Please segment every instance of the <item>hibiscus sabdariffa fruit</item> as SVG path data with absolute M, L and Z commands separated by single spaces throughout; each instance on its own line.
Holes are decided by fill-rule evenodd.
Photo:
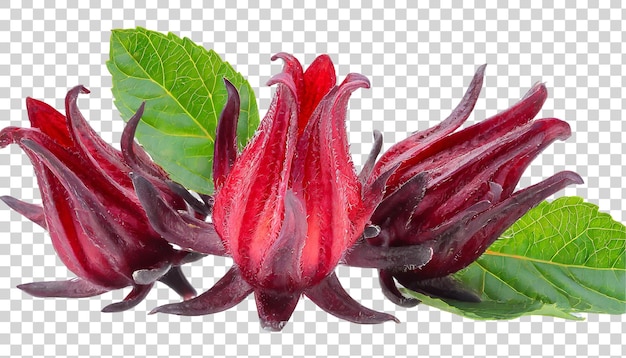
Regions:
M 42 101 L 28 98 L 26 102 L 31 128 L 7 127 L 0 132 L 0 146 L 16 143 L 23 149 L 32 162 L 41 193 L 42 205 L 30 204 L 9 196 L 0 198 L 8 205 L 49 231 L 54 249 L 61 260 L 77 277 L 69 280 L 31 283 L 17 286 L 28 294 L 44 297 L 90 297 L 112 290 L 131 286 L 132 290 L 123 301 L 106 306 L 103 310 L 109 312 L 126 310 L 138 304 L 148 293 L 156 281 L 166 283 L 186 299 L 196 296 L 195 291 L 183 275 L 179 266 L 203 256 L 195 253 L 175 249 L 152 228 L 135 192 L 129 175 L 131 171 L 140 173 L 153 184 L 160 196 L 178 210 L 194 212 L 179 193 L 180 189 L 174 183 L 170 183 L 165 173 L 150 161 L 149 157 L 133 141 L 133 131 L 143 111 L 141 107 L 122 136 L 122 151 L 117 150 L 103 141 L 89 126 L 78 109 L 76 101 L 80 92 L 88 92 L 82 85 L 69 90 L 66 99 L 66 117 Z
M 379 270 L 381 285 L 386 296 L 398 305 L 409 306 L 417 304 L 417 300 L 405 297 L 397 287 L 396 282 L 409 289 L 433 296 L 471 301 L 480 300 L 477 295 L 460 286 L 450 275 L 466 267 L 478 258 L 509 227 L 529 210 L 551 195 L 571 184 L 582 183 L 580 176 L 572 172 L 561 172 L 535 185 L 516 191 L 516 187 L 524 171 L 535 157 L 555 140 L 568 138 L 571 133 L 568 123 L 555 118 L 535 119 L 547 97 L 546 87 L 541 83 L 535 84 L 517 104 L 490 118 L 461 130 L 457 130 L 471 114 L 480 92 L 485 66 L 480 66 L 461 102 L 449 117 L 435 127 L 415 133 L 390 148 L 375 162 L 383 140 L 379 133 L 375 134 L 377 144 L 364 167 L 364 172 L 368 174 L 367 185 L 377 185 L 378 178 L 387 177 L 384 198 L 371 217 L 371 226 L 365 230 L 364 236 L 346 256 L 345 263 L 362 266 L 363 262 L 386 254 L 386 247 L 402 247 L 408 250 L 423 246 L 431 247 L 434 255 L 426 264 L 412 268 L 400 263 Z
M 301 295 L 306 296 L 327 312 L 344 319 L 359 323 L 377 323 L 396 319 L 392 316 L 365 308 L 350 297 L 342 287 L 334 272 L 336 266 L 361 235 L 383 194 L 388 174 L 384 174 L 364 185 L 357 175 L 350 156 L 345 123 L 348 99 L 355 89 L 369 87 L 368 79 L 358 74 L 351 74 L 337 87 L 333 64 L 328 56 L 319 56 L 304 73 L 297 59 L 281 52 L 274 57 L 285 61 L 284 71 L 269 81 L 277 87 L 272 103 L 255 136 L 241 153 L 237 153 L 235 130 L 239 111 L 238 94 L 228 82 L 229 99 L 219 121 L 215 142 L 214 175 L 215 192 L 212 222 L 221 242 L 235 263 L 229 272 L 208 291 L 192 300 L 159 307 L 153 311 L 185 315 L 197 315 L 218 312 L 234 306 L 250 294 L 254 294 L 262 326 L 271 330 L 280 330 L 289 319 Z M 188 218 L 176 217 L 176 213 L 158 200 L 149 182 L 136 175 L 135 182 L 138 194 L 148 211 L 158 217 L 160 212 L 169 211 L 174 227 L 182 227 L 181 222 L 199 228 Z M 201 237 L 180 235 L 175 241 L 179 245 L 203 252 L 193 241 Z M 421 247 L 419 252 L 411 257 L 416 266 L 422 265 L 430 259 L 431 249 Z M 204 243 L 215 240 L 211 232 L 207 232 Z M 163 227 L 165 237 L 171 236 L 173 230 Z

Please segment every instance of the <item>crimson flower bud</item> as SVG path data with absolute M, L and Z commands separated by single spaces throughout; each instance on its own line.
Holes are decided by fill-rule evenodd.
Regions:
M 197 315 L 218 312 L 234 306 L 250 294 L 254 294 L 262 326 L 271 330 L 280 330 L 288 320 L 301 296 L 305 295 L 326 311 L 338 317 L 359 323 L 377 323 L 396 319 L 390 315 L 373 311 L 360 305 L 344 290 L 334 272 L 336 266 L 359 238 L 382 196 L 388 175 L 383 174 L 364 187 L 358 177 L 350 157 L 345 124 L 348 98 L 355 89 L 369 87 L 369 81 L 361 75 L 351 74 L 337 87 L 333 65 L 328 56 L 319 56 L 305 72 L 298 61 L 290 55 L 282 53 L 275 56 L 285 61 L 283 72 L 271 79 L 269 83 L 278 85 L 272 103 L 255 136 L 241 153 L 237 153 L 235 132 L 239 110 L 237 90 L 228 83 L 229 98 L 218 125 L 214 155 L 215 204 L 213 208 L 212 222 L 222 243 L 235 263 L 230 271 L 208 291 L 192 300 L 160 307 L 153 311 L 187 315 Z M 149 212 L 161 204 L 152 198 L 148 181 L 136 180 L 135 184 L 140 198 Z M 198 252 L 193 241 L 179 237 L 177 241 Z M 431 257 L 427 249 L 420 265 Z M 214 240 L 208 231 L 205 243 Z
M 386 267 L 379 267 L 381 285 L 387 297 L 397 304 L 408 306 L 416 304 L 416 300 L 405 298 L 397 288 L 395 281 L 407 288 L 434 296 L 476 301 L 478 297 L 472 292 L 467 291 L 449 276 L 472 263 L 509 227 L 529 210 L 547 197 L 568 185 L 583 182 L 579 175 L 572 172 L 561 172 L 539 183 L 519 191 L 515 189 L 524 171 L 535 157 L 556 139 L 564 139 L 570 136 L 570 126 L 565 122 L 555 118 L 534 119 L 548 95 L 544 84 L 537 84 L 516 104 L 507 110 L 472 126 L 456 131 L 471 114 L 480 92 L 485 66 L 480 66 L 461 102 L 448 118 L 435 127 L 415 133 L 390 148 L 375 162 L 383 140 L 379 133 L 375 133 L 376 147 L 368 159 L 361 176 L 368 185 L 373 185 L 379 177 L 389 175 L 384 198 L 371 217 L 370 234 L 363 237 L 350 252 L 345 261 L 349 264 L 363 266 L 374 258 L 387 255 L 390 248 L 405 250 L 408 256 L 414 250 L 425 247 L 431 248 L 433 252 L 431 260 L 423 265 L 411 262 L 390 260 Z
M 122 151 L 117 150 L 103 141 L 87 123 L 77 107 L 77 97 L 80 92 L 89 93 L 83 86 L 77 86 L 69 91 L 66 98 L 66 117 L 41 101 L 29 98 L 26 101 L 31 128 L 6 127 L 0 133 L 0 146 L 16 143 L 23 149 L 33 163 L 41 193 L 42 205 L 30 204 L 8 196 L 0 198 L 8 205 L 47 230 L 52 240 L 53 247 L 61 260 L 77 277 L 66 281 L 38 282 L 17 286 L 28 293 L 40 297 L 91 297 L 111 290 L 132 286 L 132 290 L 123 301 L 106 306 L 103 311 L 111 312 L 129 309 L 142 301 L 157 280 L 166 283 L 186 299 L 194 297 L 195 292 L 181 272 L 179 265 L 200 258 L 200 254 L 175 249 L 152 229 L 137 197 L 129 174 L 134 170 L 143 173 L 169 202 L 181 210 L 189 208 L 182 197 L 169 187 L 167 177 L 133 141 L 132 136 L 126 130 L 123 136 Z M 143 111 L 143 104 L 131 122 L 137 122 Z

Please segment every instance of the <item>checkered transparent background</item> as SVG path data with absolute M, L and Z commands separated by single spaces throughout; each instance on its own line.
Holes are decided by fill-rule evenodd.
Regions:
M 575 132 L 569 140 L 553 144 L 530 167 L 520 185 L 527 186 L 561 170 L 575 170 L 585 178 L 585 184 L 562 191 L 559 195 L 580 195 L 623 222 L 626 211 L 623 114 L 625 79 L 624 30 L 626 13 L 620 1 L 603 2 L 605 9 L 590 1 L 544 1 L 541 8 L 529 8 L 529 2 L 516 1 L 492 3 L 487 1 L 420 1 L 397 1 L 394 8 L 374 7 L 373 1 L 345 1 L 340 9 L 331 1 L 266 1 L 272 8 L 261 8 L 259 2 L 209 1 L 153 1 L 35 1 L 5 0 L 0 3 L 0 126 L 27 125 L 24 97 L 40 98 L 61 110 L 67 89 L 81 83 L 93 92 L 80 98 L 79 105 L 94 128 L 108 141 L 118 144 L 123 125 L 112 103 L 111 80 L 104 63 L 108 58 L 110 29 L 140 26 L 163 32 L 171 31 L 215 50 L 247 77 L 258 95 L 261 114 L 267 109 L 272 91 L 264 82 L 282 66 L 269 60 L 278 51 L 292 52 L 306 65 L 318 54 L 329 53 L 341 78 L 350 72 L 364 73 L 372 82 L 372 89 L 357 91 L 350 103 L 350 138 L 357 166 L 370 149 L 372 129 L 383 130 L 387 147 L 413 131 L 432 126 L 449 113 L 463 93 L 478 65 L 488 63 L 485 85 L 471 121 L 480 120 L 508 107 L 536 81 L 545 81 L 551 94 L 540 116 L 565 118 Z M 0 210 L 0 356 L 110 357 L 247 356 L 324 356 L 463 357 L 476 356 L 529 357 L 625 357 L 626 316 L 584 315 L 584 323 L 533 316 L 505 322 L 475 322 L 422 306 L 401 309 L 382 299 L 373 271 L 338 268 L 339 276 L 352 295 L 368 306 L 394 314 L 403 322 L 370 326 L 338 321 L 305 299 L 300 302 L 289 324 L 280 335 L 261 331 L 252 298 L 225 312 L 201 318 L 145 314 L 153 307 L 179 299 L 162 285 L 134 310 L 117 314 L 99 313 L 105 305 L 122 299 L 128 291 L 116 291 L 91 299 L 45 299 L 30 297 L 14 287 L 20 283 L 72 277 L 54 253 L 46 233 L 3 205 Z M 36 201 L 39 197 L 30 162 L 15 145 L 0 152 L 0 194 Z M 198 290 L 207 289 L 229 266 L 226 258 L 209 258 L 184 268 Z

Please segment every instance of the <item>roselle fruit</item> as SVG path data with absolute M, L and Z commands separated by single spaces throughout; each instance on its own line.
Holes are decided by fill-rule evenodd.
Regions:
M 237 304 L 253 293 L 262 326 L 270 330 L 280 330 L 289 319 L 300 297 L 304 294 L 329 314 L 357 323 L 378 323 L 396 319 L 392 316 L 365 308 L 349 296 L 334 273 L 335 268 L 347 251 L 360 237 L 374 210 L 382 198 L 388 174 L 384 173 L 365 185 L 359 180 L 350 156 L 345 125 L 347 105 L 350 94 L 357 89 L 370 87 L 368 80 L 359 74 L 351 74 L 337 87 L 333 64 L 328 56 L 319 56 L 305 72 L 298 61 L 291 55 L 280 53 L 274 57 L 285 61 L 283 72 L 271 79 L 269 83 L 278 85 L 272 103 L 255 136 L 241 153 L 237 152 L 235 132 L 239 110 L 238 93 L 228 82 L 228 102 L 220 118 L 215 141 L 214 174 L 215 193 L 212 220 L 217 235 L 234 264 L 230 271 L 208 291 L 189 301 L 162 306 L 152 311 L 186 315 L 200 315 L 222 311 Z M 147 211 L 156 217 L 166 211 L 172 219 L 170 226 L 181 228 L 187 223 L 189 235 L 183 229 L 173 242 L 196 251 L 209 253 L 205 246 L 215 246 L 213 231 L 207 230 L 204 241 L 200 232 L 206 225 L 182 217 L 163 204 L 148 181 L 134 176 L 137 193 Z M 430 248 L 420 251 L 421 256 L 411 256 L 412 262 L 422 265 L 430 259 Z M 162 227 L 167 237 L 177 231 Z
M 571 184 L 582 183 L 580 176 L 572 172 L 561 172 L 539 183 L 518 191 L 515 189 L 524 171 L 535 157 L 556 139 L 565 139 L 570 136 L 570 126 L 565 122 L 555 118 L 534 119 L 548 96 L 546 88 L 541 82 L 533 86 L 523 98 L 509 109 L 479 123 L 457 131 L 471 113 L 480 93 L 485 66 L 480 66 L 461 102 L 448 118 L 435 127 L 415 133 L 390 148 L 375 162 L 383 141 L 380 133 L 375 133 L 376 145 L 365 165 L 361 176 L 368 185 L 377 185 L 378 178 L 388 176 L 384 198 L 372 215 L 370 225 L 364 232 L 364 236 L 346 256 L 344 263 L 363 266 L 363 262 L 385 255 L 389 247 L 404 248 L 411 251 L 424 246 L 432 249 L 432 259 L 424 264 L 407 265 L 404 261 L 379 269 L 381 285 L 386 296 L 398 305 L 411 306 L 419 302 L 402 295 L 396 284 L 431 296 L 470 301 L 480 300 L 477 295 L 463 287 L 449 276 L 473 263 L 509 227 L 530 209 L 549 196 Z
M 132 134 L 126 130 L 123 135 L 122 151 L 117 150 L 103 141 L 89 126 L 77 107 L 77 98 L 80 92 L 89 93 L 83 86 L 77 86 L 69 91 L 66 98 L 66 117 L 41 101 L 29 97 L 26 101 L 31 128 L 7 127 L 0 132 L 0 146 L 4 147 L 11 143 L 18 144 L 32 161 L 41 193 L 42 205 L 30 204 L 8 196 L 0 198 L 8 205 L 47 230 L 51 238 L 53 246 L 62 262 L 78 277 L 64 281 L 38 282 L 17 286 L 31 295 L 43 297 L 87 297 L 130 286 L 132 290 L 123 301 L 106 306 L 103 310 L 109 312 L 126 310 L 138 304 L 147 294 L 156 281 L 164 282 L 186 299 L 194 297 L 195 292 L 180 270 L 180 264 L 200 258 L 201 254 L 175 249 L 152 228 L 138 199 L 129 175 L 131 171 L 140 173 L 149 180 L 164 199 L 179 210 L 194 212 L 185 201 L 176 185 L 170 182 L 165 173 L 151 161 L 145 152 L 133 142 Z M 143 105 L 132 121 L 137 122 L 143 110 Z

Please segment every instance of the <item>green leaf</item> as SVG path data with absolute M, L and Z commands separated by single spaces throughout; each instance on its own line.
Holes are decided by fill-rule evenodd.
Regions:
M 107 66 L 112 76 L 113 92 L 115 103 L 124 120 L 129 120 L 142 102 L 146 100 L 146 109 L 137 132 L 137 138 L 156 163 L 166 170 L 171 178 L 191 190 L 207 194 L 212 192 L 212 168 L 213 146 L 218 118 L 227 100 L 227 92 L 222 78 L 227 78 L 239 91 L 241 102 L 238 130 L 238 141 L 241 148 L 254 133 L 260 120 L 254 93 L 247 81 L 212 50 L 208 51 L 186 38 L 182 39 L 171 33 L 166 35 L 141 28 L 112 30 L 109 60 Z
M 476 262 L 455 274 L 454 278 L 481 295 L 482 303 L 473 303 L 436 299 L 414 292 L 404 291 L 430 305 L 453 313 L 475 319 L 510 319 L 525 315 L 545 315 L 571 319 L 580 319 L 574 313 L 580 312 L 616 314 L 626 313 L 626 226 L 613 220 L 608 214 L 599 212 L 597 206 L 585 202 L 579 197 L 562 197 L 550 203 L 544 202 L 531 210 L 503 234 Z

